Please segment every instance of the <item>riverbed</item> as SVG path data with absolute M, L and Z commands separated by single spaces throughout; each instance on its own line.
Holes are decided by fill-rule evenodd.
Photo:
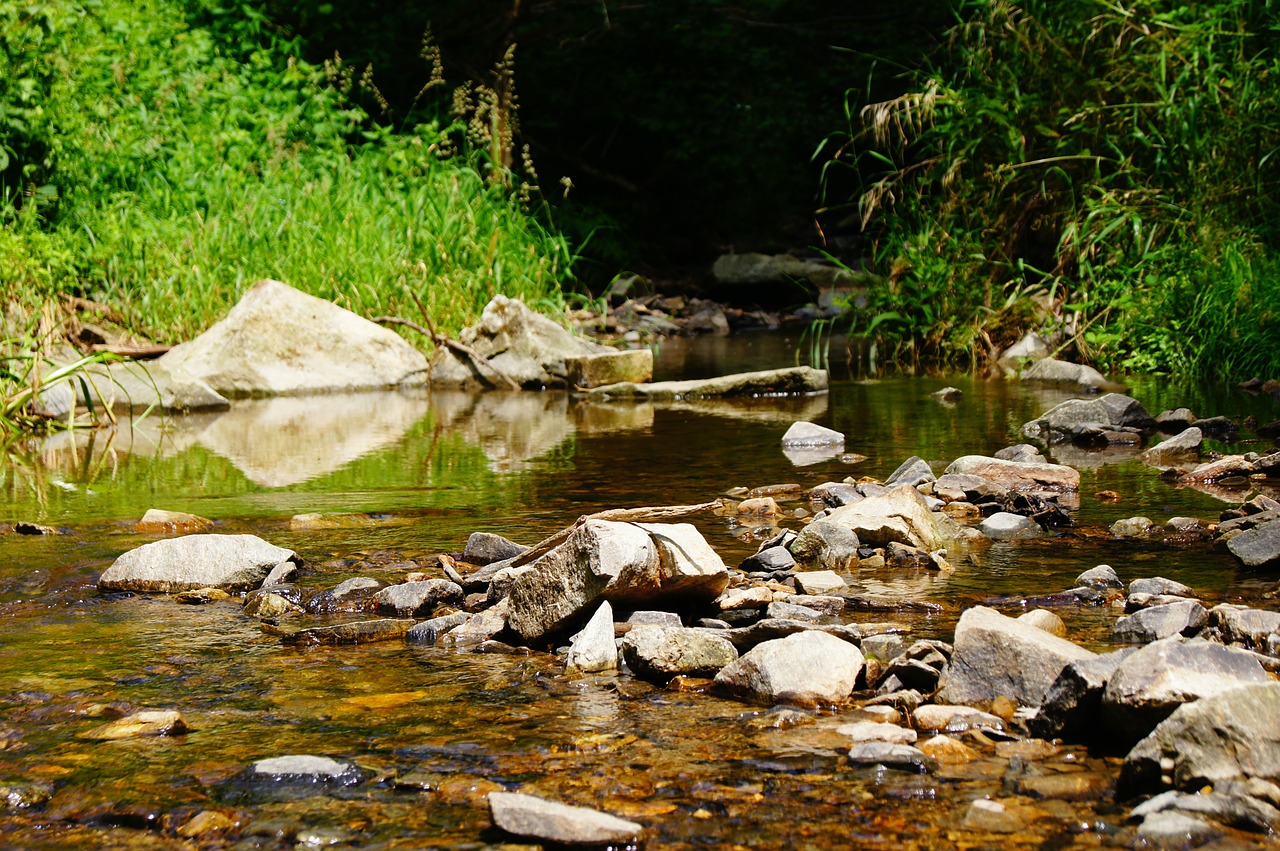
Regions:
M 0 521 L 45 526 L 46 535 L 0 535 L 0 708 L 0 784 L 36 784 L 52 794 L 37 806 L 0 810 L 0 846 L 18 848 L 429 848 L 481 848 L 510 841 L 492 830 L 484 803 L 488 791 L 510 789 L 601 809 L 643 823 L 653 848 L 773 848 L 1042 846 L 1087 848 L 1124 840 L 1125 807 L 1111 798 L 1118 758 L 1065 745 L 1020 754 L 1018 742 L 971 742 L 979 758 L 922 775 L 850 767 L 834 728 L 857 713 L 819 713 L 795 727 L 758 708 L 705 693 L 661 689 L 626 676 L 568 676 L 556 655 L 520 650 L 482 654 L 394 643 L 297 649 L 241 612 L 236 599 L 193 607 L 162 597 L 99 595 L 94 581 L 118 554 L 154 539 L 132 528 L 149 507 L 188 512 L 215 520 L 217 532 L 251 533 L 299 552 L 317 589 L 357 575 L 397 582 L 484 530 L 530 545 L 588 513 L 610 508 L 702 503 L 745 488 L 885 477 L 912 454 L 940 472 L 952 459 L 1021 442 L 1020 425 L 1073 394 L 1064 389 L 969 377 L 854 373 L 836 366 L 830 395 L 788 399 L 671 403 L 584 403 L 562 393 L 407 393 L 245 401 L 226 413 L 140 420 L 11 447 L 0 478 Z M 1063 591 L 1083 570 L 1107 562 L 1126 580 L 1159 575 L 1190 584 L 1206 602 L 1240 601 L 1270 609 L 1277 576 L 1242 573 L 1230 556 L 1206 545 L 1112 538 L 1105 530 L 1118 518 L 1187 516 L 1210 522 L 1249 494 L 1177 488 L 1137 460 L 1137 450 L 1086 451 L 1067 447 L 1050 454 L 1082 471 L 1080 506 L 1061 538 L 993 545 L 957 563 L 955 574 L 883 568 L 853 571 L 854 590 L 877 599 L 916 605 L 854 618 L 903 622 L 915 637 L 948 639 L 962 609 L 989 598 Z M 684 378 L 791 365 L 801 342 L 795 334 L 666 341 L 657 351 L 656 378 Z M 233 780 L 251 761 L 284 754 L 319 754 L 358 763 L 372 779 L 353 788 L 289 801 L 242 791 Z M 1280 418 L 1280 402 L 1226 385 L 1178 385 L 1159 378 L 1137 378 L 1128 391 L 1152 412 L 1185 405 L 1203 416 Z M 782 526 L 800 528 L 810 504 L 795 499 L 776 523 L 714 513 L 691 518 L 728 565 L 736 565 Z M 187 735 L 102 742 L 84 735 L 123 711 L 176 708 L 192 729 Z M 799 467 L 780 450 L 780 437 L 794 420 L 810 420 L 846 434 L 845 454 Z M 1118 612 L 1103 606 L 1059 609 L 1073 641 L 1101 650 Z M 1021 821 L 1011 835 L 965 821 L 974 799 L 1006 800 Z M 202 810 L 224 815 L 224 829 L 182 834 Z M 931 394 L 948 385 L 963 391 L 959 402 L 945 405 Z M 1247 439 L 1212 448 L 1237 452 L 1266 450 Z M 302 513 L 336 517 L 330 524 L 299 524 Z

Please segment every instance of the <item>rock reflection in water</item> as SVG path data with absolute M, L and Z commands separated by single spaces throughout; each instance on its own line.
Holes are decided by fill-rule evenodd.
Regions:
M 397 443 L 427 414 L 428 402 L 424 393 L 387 392 L 298 397 L 285 397 L 239 402 L 198 434 L 197 443 L 230 460 L 251 481 L 265 487 L 285 487 L 326 475 L 369 453 Z

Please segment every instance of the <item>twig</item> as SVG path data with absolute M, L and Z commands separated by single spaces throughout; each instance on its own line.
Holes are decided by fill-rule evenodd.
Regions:
M 469 347 L 457 341 L 436 333 L 432 327 L 424 327 L 410 320 L 389 316 L 378 316 L 371 319 L 375 323 L 383 325 L 401 325 L 412 329 L 430 338 L 435 345 L 445 347 L 469 358 L 479 366 L 485 367 L 515 390 L 521 390 L 520 385 L 513 379 L 497 368 L 483 356 Z
M 673 519 L 692 515 L 720 507 L 721 502 L 715 501 L 706 503 L 690 505 L 640 507 L 621 509 L 610 509 L 581 516 L 571 525 L 544 539 L 514 559 L 511 566 L 520 566 L 528 563 L 543 555 L 565 541 L 576 530 L 590 520 L 600 520 L 620 522 L 656 521 Z

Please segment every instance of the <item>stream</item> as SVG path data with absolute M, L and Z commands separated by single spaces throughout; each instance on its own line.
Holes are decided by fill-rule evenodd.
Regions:
M 149 507 L 188 512 L 215 520 L 217 533 L 252 533 L 302 556 L 310 589 L 362 575 L 397 582 L 484 530 L 530 545 L 588 513 L 610 508 L 703 503 L 739 488 L 885 477 L 914 454 L 940 473 L 952 459 L 1021 443 L 1020 425 L 1074 394 L 1063 389 L 961 376 L 852 376 L 836 367 L 829 396 L 673 403 L 591 403 L 560 393 L 390 393 L 245 401 L 226 413 L 143 419 L 12 446 L 0 472 L 0 523 L 39 523 L 49 535 L 0 534 L 0 785 L 10 805 L 0 810 L 0 848 L 520 848 L 490 826 L 485 795 L 505 788 L 599 809 L 645 824 L 651 848 L 1095 847 L 1122 841 L 1127 805 L 1111 798 L 1119 757 L 1074 747 L 967 741 L 979 756 L 923 775 L 850 766 L 834 728 L 858 715 L 814 712 L 809 723 L 790 726 L 769 710 L 704 693 L 662 689 L 625 675 L 568 676 L 556 655 L 520 650 L 474 653 L 394 642 L 347 647 L 290 648 L 231 601 L 184 606 L 165 596 L 99 595 L 95 579 L 121 553 L 155 539 L 132 528 Z M 1199 544 L 1112 538 L 1106 530 L 1118 518 L 1190 516 L 1209 523 L 1249 494 L 1178 488 L 1137 460 L 1138 449 L 1091 452 L 1064 446 L 1046 454 L 1081 470 L 1080 506 L 1065 537 L 992 545 L 957 563 L 955 574 L 886 568 L 852 571 L 854 590 L 883 599 L 935 603 L 930 610 L 857 614 L 853 620 L 902 622 L 915 638 L 949 639 L 962 609 L 990 598 L 1064 591 L 1081 571 L 1106 562 L 1125 580 L 1160 575 L 1189 584 L 1208 605 L 1229 600 L 1274 609 L 1275 575 L 1244 573 L 1229 555 Z M 793 364 L 798 333 L 666 340 L 656 353 L 656 379 L 699 377 Z M 308 797 L 244 791 L 232 781 L 250 762 L 284 754 L 316 754 L 355 762 L 372 778 L 357 786 Z M 1223 384 L 1174 384 L 1159 378 L 1134 378 L 1127 391 L 1154 413 L 1183 405 L 1207 417 L 1280 419 L 1280 401 Z M 707 514 L 690 519 L 732 568 L 778 530 L 771 521 Z M 191 729 L 182 736 L 95 741 L 85 736 L 105 720 L 136 709 L 178 709 Z M 845 433 L 847 456 L 798 467 L 780 450 L 780 437 L 795 420 L 809 420 Z M 1106 650 L 1115 609 L 1069 607 L 1058 610 L 1073 642 Z M 971 803 L 985 797 L 1006 801 L 1019 820 L 1014 833 L 995 833 L 965 820 Z M 31 807 L 17 806 L 13 789 L 34 785 L 51 793 Z M 330 524 L 304 525 L 290 519 L 312 513 L 337 516 Z M 930 396 L 947 385 L 964 392 L 953 406 Z M 202 812 L 219 813 L 221 828 L 191 828 Z M 1272 445 L 1242 440 L 1217 451 L 1263 451 Z M 789 512 L 813 509 L 798 498 L 781 504 Z M 795 514 L 775 522 L 799 529 Z

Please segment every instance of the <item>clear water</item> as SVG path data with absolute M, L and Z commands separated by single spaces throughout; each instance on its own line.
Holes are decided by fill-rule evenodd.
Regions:
M 749 725 L 764 710 L 714 697 L 661 690 L 628 678 L 569 678 L 550 654 L 468 654 L 396 643 L 344 648 L 289 649 L 231 602 L 185 607 L 168 598 L 103 598 L 93 584 L 115 555 L 148 541 L 131 528 L 148 507 L 191 512 L 216 520 L 220 532 L 250 532 L 300 552 L 311 568 L 305 584 L 322 588 L 354 574 L 397 580 L 436 553 L 460 550 L 472 531 L 491 531 L 531 544 L 584 514 L 608 508 L 705 502 L 736 488 L 886 476 L 911 454 L 923 457 L 939 472 L 952 459 L 1020 442 L 1018 427 L 1067 395 L 1057 391 L 959 376 L 847 376 L 839 373 L 829 397 L 678 404 L 585 404 L 561 394 L 389 394 L 248 402 L 225 414 L 139 422 L 12 447 L 0 474 L 0 520 L 56 526 L 60 535 L 0 535 L 0 783 L 52 783 L 54 798 L 42 808 L 0 810 L 0 847 L 282 847 L 327 841 L 367 848 L 480 847 L 503 840 L 489 830 L 483 795 L 493 788 L 515 788 L 624 815 L 647 825 L 651 847 L 780 848 L 1018 844 L 1062 847 L 1104 844 L 1124 819 L 1105 787 L 1116 760 L 1069 748 L 1042 760 L 1013 763 L 980 744 L 977 761 L 923 776 L 851 768 L 839 755 L 838 716 L 782 732 Z M 953 576 L 882 569 L 854 574 L 867 596 L 937 603 L 936 613 L 861 614 L 857 620 L 905 620 L 918 636 L 946 638 L 964 606 L 997 596 L 1062 591 L 1082 569 L 1109 562 L 1126 579 L 1160 574 L 1188 583 L 1210 600 L 1259 600 L 1274 577 L 1241 574 L 1231 559 L 1207 548 L 1112 540 L 1104 531 L 1118 517 L 1190 515 L 1213 522 L 1229 501 L 1169 484 L 1131 457 L 1076 452 L 1060 459 L 1083 468 L 1078 526 L 1064 539 L 992 546 L 961 562 Z M 314 753 L 355 761 L 379 778 L 358 791 L 285 802 L 227 797 L 222 783 L 253 760 L 286 753 Z M 796 337 L 761 335 L 665 343 L 658 353 L 658 377 L 686 377 L 782 366 L 795 362 Z M 1175 386 L 1153 379 L 1132 382 L 1131 392 L 1153 411 L 1185 404 L 1201 414 L 1280 419 L 1280 404 L 1224 386 Z M 183 737 L 93 743 L 82 734 L 104 722 L 102 707 L 178 709 L 194 731 Z M 864 461 L 795 467 L 779 450 L 780 436 L 798 418 L 839 429 Z M 960 823 L 970 801 L 995 796 L 1025 810 L 1025 828 L 1011 839 L 971 832 Z M 693 520 L 730 565 L 754 551 L 768 531 L 710 514 Z M 1102 647 L 1113 611 L 1063 609 L 1073 639 Z M 241 825 L 228 836 L 180 837 L 174 831 L 200 810 L 220 810 Z M 290 530 L 290 517 L 311 512 L 371 515 L 365 525 L 329 530 Z M 1044 797 L 1026 779 L 1101 778 L 1101 792 Z M 958 405 L 942 405 L 929 394 L 949 384 L 965 392 Z M 1117 503 L 1094 498 L 1103 489 L 1121 494 Z

